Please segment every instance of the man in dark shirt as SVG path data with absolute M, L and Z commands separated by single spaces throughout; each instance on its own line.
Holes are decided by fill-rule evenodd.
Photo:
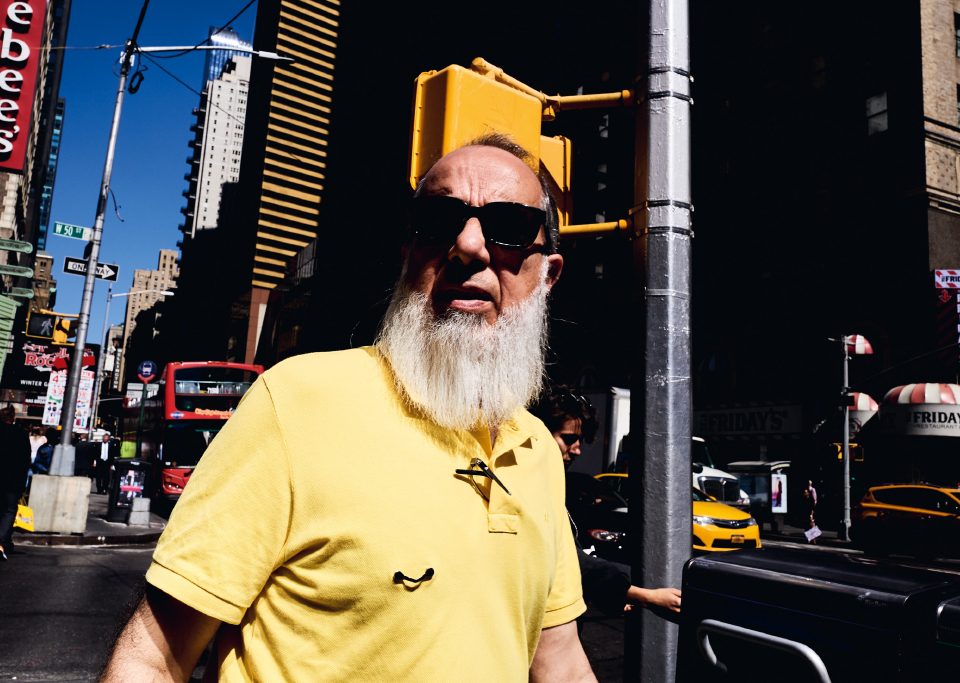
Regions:
M 631 584 L 630 567 L 586 553 L 583 549 L 577 536 L 578 530 L 571 517 L 571 524 L 577 545 L 584 600 L 611 616 L 630 610 L 634 604 L 653 610 L 662 616 L 679 613 L 681 602 L 681 590 L 670 587 L 649 589 Z M 554 385 L 547 389 L 539 402 L 531 411 L 544 422 L 555 438 L 566 468 L 580 455 L 581 441 L 591 442 L 598 426 L 595 411 L 589 400 L 563 385 Z
M 12 538 L 12 530 L 18 507 L 19 500 L 25 489 L 27 473 L 31 464 L 31 448 L 27 431 L 14 423 L 16 414 L 13 406 L 9 405 L 0 411 L 0 561 L 6 561 L 13 547 Z

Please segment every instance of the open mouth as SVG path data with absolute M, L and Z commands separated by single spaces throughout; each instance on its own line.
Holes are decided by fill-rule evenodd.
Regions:
M 436 295 L 435 300 L 438 302 L 449 306 L 459 302 L 474 304 L 488 303 L 493 301 L 493 297 L 487 292 L 480 289 L 470 288 L 453 288 L 443 290 Z

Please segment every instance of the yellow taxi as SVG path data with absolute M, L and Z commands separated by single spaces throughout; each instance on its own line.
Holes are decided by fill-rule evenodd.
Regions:
M 850 533 L 854 544 L 869 552 L 906 552 L 911 554 L 957 556 L 960 545 L 960 489 L 920 483 L 872 485 L 852 512 L 853 525 Z
M 695 488 L 692 488 L 693 510 L 693 549 L 698 551 L 717 552 L 724 552 L 746 548 L 762 548 L 758 523 L 749 513 L 722 503 Z M 604 481 L 609 484 L 625 499 L 629 501 L 627 487 L 627 475 L 623 473 L 603 473 L 595 475 L 596 479 Z

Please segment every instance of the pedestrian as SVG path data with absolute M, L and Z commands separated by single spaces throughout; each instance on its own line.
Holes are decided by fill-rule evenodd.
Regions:
M 649 589 L 631 584 L 631 572 L 628 566 L 586 553 L 580 544 L 576 525 L 571 517 L 571 526 L 577 546 L 583 593 L 585 601 L 611 616 L 631 610 L 634 605 L 676 613 L 681 610 L 681 590 L 671 587 Z M 569 467 L 581 454 L 582 442 L 592 442 L 597 428 L 596 411 L 588 399 L 564 385 L 554 385 L 549 388 L 532 411 L 543 421 L 554 437 L 565 467 Z
M 820 531 L 816 523 L 815 512 L 818 501 L 818 494 L 811 479 L 808 482 L 802 493 L 802 497 L 804 502 L 807 518 L 808 527 L 805 533 L 808 543 L 816 544 L 816 538 L 820 535 Z
M 29 429 L 29 437 L 31 445 L 31 462 L 35 461 L 38 450 L 46 442 L 46 438 L 44 434 L 44 430 L 39 426 L 34 426 Z
M 215 633 L 220 680 L 457 680 L 500 681 L 595 680 L 578 637 L 575 620 L 584 610 L 574 544 L 564 506 L 563 468 L 549 431 L 523 408 L 539 394 L 543 375 L 548 293 L 561 271 L 556 213 L 548 196 L 547 178 L 534 172 L 532 157 L 504 135 L 491 134 L 442 157 L 425 176 L 413 197 L 402 271 L 376 341 L 371 347 L 299 356 L 282 361 L 259 378 L 203 456 L 160 539 L 147 575 L 148 590 L 114 646 L 103 681 L 188 678 L 199 655 Z
M 108 493 L 111 467 L 116 455 L 113 442 L 109 433 L 104 432 L 102 436 L 98 454 L 94 467 L 95 473 L 96 489 L 98 494 Z
M 32 470 L 34 474 L 49 474 L 52 465 L 54 446 L 59 443 L 59 431 L 55 428 L 51 427 L 46 430 L 45 437 L 45 443 L 38 449 L 37 456 L 32 465 Z
M 7 561 L 13 550 L 12 531 L 18 508 L 18 503 L 26 487 L 27 473 L 30 467 L 31 446 L 28 434 L 21 426 L 15 424 L 16 410 L 9 404 L 0 411 L 0 560 Z

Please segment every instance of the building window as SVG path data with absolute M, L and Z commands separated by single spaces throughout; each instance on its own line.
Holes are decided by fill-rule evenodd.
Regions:
M 960 58 L 960 13 L 954 13 L 954 26 L 955 30 L 956 50 L 956 56 Z
M 888 128 L 888 116 L 887 93 L 884 92 L 866 99 L 866 103 L 865 110 L 867 122 L 867 135 L 873 135 L 886 131 Z

